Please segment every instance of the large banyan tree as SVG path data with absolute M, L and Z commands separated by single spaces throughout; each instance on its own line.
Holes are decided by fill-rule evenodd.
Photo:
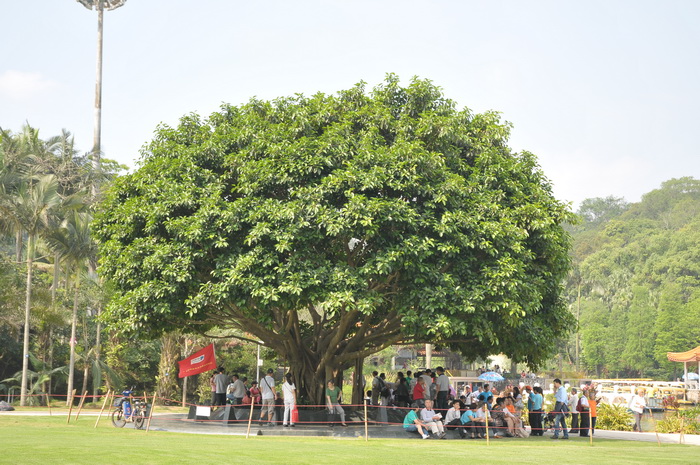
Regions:
M 182 118 L 177 128 L 161 126 L 145 150 L 138 170 L 117 180 L 107 194 L 95 227 L 101 246 L 100 271 L 115 283 L 118 293 L 107 314 L 121 329 L 152 336 L 175 328 L 204 333 L 215 328 L 261 340 L 289 362 L 301 393 L 311 402 L 322 402 L 324 381 L 391 344 L 432 342 L 457 350 L 472 359 L 502 352 L 534 367 L 552 354 L 555 339 L 565 333 L 573 321 L 560 296 L 568 264 L 569 239 L 561 224 L 570 218 L 568 208 L 553 197 L 550 185 L 530 152 L 513 153 L 507 145 L 509 126 L 495 113 L 474 114 L 467 109 L 460 109 L 429 81 L 416 79 L 403 88 L 392 74 L 380 85 L 368 92 L 363 83 L 333 95 L 296 96 L 269 101 L 253 100 L 241 106 L 225 105 L 205 121 L 193 114 Z

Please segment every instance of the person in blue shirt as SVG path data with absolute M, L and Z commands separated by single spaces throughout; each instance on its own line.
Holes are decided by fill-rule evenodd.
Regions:
M 543 396 L 541 387 L 537 386 L 530 389 L 528 399 L 529 422 L 530 422 L 532 436 L 542 436 L 544 432 L 542 426 L 542 416 Z
M 403 428 L 408 432 L 417 432 L 421 435 L 423 439 L 427 439 L 431 436 L 428 434 L 428 430 L 424 422 L 419 418 L 417 414 L 421 407 L 415 405 L 411 410 L 410 409 L 404 419 L 403 424 Z
M 554 434 L 551 439 L 559 439 L 559 434 L 560 430 L 563 430 L 563 439 L 569 439 L 567 426 L 566 424 L 565 415 L 568 410 L 567 403 L 568 405 L 568 396 L 566 390 L 562 384 L 560 379 L 556 378 L 554 381 L 555 396 L 556 402 L 554 409 L 556 413 L 554 424 Z
M 462 415 L 460 419 L 461 423 L 465 428 L 466 435 L 471 439 L 475 439 L 478 435 L 478 429 L 475 423 L 477 404 L 472 404 Z

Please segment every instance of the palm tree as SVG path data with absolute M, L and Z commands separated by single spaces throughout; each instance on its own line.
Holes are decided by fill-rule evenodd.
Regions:
M 57 192 L 58 184 L 56 178 L 52 175 L 32 177 L 21 182 L 16 193 L 4 196 L 1 202 L 3 211 L 9 214 L 27 235 L 27 250 L 26 254 L 27 272 L 25 300 L 25 314 L 23 348 L 23 362 L 20 406 L 26 406 L 28 365 L 29 361 L 29 345 L 30 323 L 33 264 L 38 236 L 49 222 L 51 217 L 61 204 L 61 199 Z
M 90 229 L 91 215 L 85 211 L 73 211 L 68 214 L 59 227 L 50 233 L 45 239 L 49 246 L 74 272 L 74 293 L 71 329 L 71 343 L 68 384 L 68 395 L 73 391 L 76 355 L 75 350 L 77 339 L 77 320 L 79 297 L 79 293 L 83 275 L 89 263 L 93 262 L 93 270 L 96 253 L 96 245 L 91 236 Z
M 27 377 L 30 382 L 30 386 L 28 386 L 28 394 L 32 395 L 36 395 L 40 394 L 42 384 L 43 384 L 53 376 L 57 375 L 66 376 L 66 366 L 51 369 L 48 365 L 32 355 L 29 358 L 36 371 L 32 370 L 28 370 Z M 25 376 L 23 372 L 18 372 L 13 377 L 2 380 L 1 383 L 13 384 L 21 381 L 19 380 Z M 9 390 L 10 388 L 5 388 Z

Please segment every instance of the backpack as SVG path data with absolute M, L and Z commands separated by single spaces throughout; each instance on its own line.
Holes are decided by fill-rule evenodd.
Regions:
M 587 412 L 588 410 L 588 408 L 587 408 L 582 405 L 582 401 L 583 397 L 582 397 L 580 398 L 579 399 L 576 408 L 577 412 Z
M 380 396 L 385 398 L 390 397 L 390 391 L 385 382 L 380 378 L 379 377 L 380 385 L 379 383 L 380 392 Z

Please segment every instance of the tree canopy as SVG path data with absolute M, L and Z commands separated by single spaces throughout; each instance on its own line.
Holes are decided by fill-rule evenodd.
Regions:
M 576 279 L 568 291 L 573 303 L 581 290 L 581 313 L 580 320 L 582 351 L 581 363 L 584 368 L 608 376 L 652 376 L 664 378 L 679 376 L 683 365 L 667 362 L 666 353 L 688 350 L 700 344 L 700 268 L 697 261 L 700 253 L 700 181 L 685 177 L 664 182 L 661 187 L 644 195 L 640 203 L 628 204 L 617 198 L 591 199 L 583 202 L 579 211 L 582 221 L 572 229 L 574 240 L 573 257 Z
M 429 81 L 414 79 L 405 87 L 391 74 L 382 84 L 367 92 L 364 82 L 334 95 L 295 96 L 268 101 L 254 99 L 241 106 L 225 105 L 206 120 L 196 115 L 183 116 L 178 127 L 161 126 L 145 150 L 138 171 L 118 179 L 107 194 L 95 224 L 101 251 L 100 271 L 113 280 L 120 294 L 109 306 L 108 316 L 126 330 L 155 335 L 178 327 L 203 333 L 215 327 L 236 329 L 261 340 L 288 360 L 302 389 L 316 397 L 325 378 L 376 351 L 395 343 L 432 342 L 460 350 L 471 359 L 499 352 L 536 366 L 554 350 L 553 340 L 572 328 L 572 318 L 560 296 L 568 267 L 569 236 L 561 226 L 570 216 L 566 206 L 556 200 L 532 153 L 513 153 L 507 145 L 510 126 L 495 113 L 474 114 L 467 109 L 460 109 Z

